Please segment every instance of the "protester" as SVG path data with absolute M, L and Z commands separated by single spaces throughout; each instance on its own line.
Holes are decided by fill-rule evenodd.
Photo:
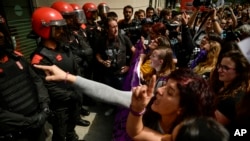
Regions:
M 122 90 L 123 83 L 129 69 L 130 64 L 134 49 L 134 47 L 127 36 L 120 34 L 117 21 L 116 20 L 112 18 L 108 18 L 105 23 L 105 26 L 106 36 L 100 38 L 99 42 L 97 43 L 99 48 L 97 49 L 96 54 L 96 59 L 101 66 L 102 71 L 103 69 L 102 76 L 102 80 L 101 82 L 117 89 Z M 115 108 L 109 108 L 105 113 L 105 115 L 109 115 L 113 112 Z
M 220 53 L 221 48 L 220 41 L 219 42 L 220 38 L 217 34 L 211 33 L 209 34 L 204 36 L 201 42 L 200 49 L 201 47 L 201 50 L 197 57 L 195 59 L 191 64 L 191 68 L 193 68 L 194 72 L 202 76 L 203 78 L 208 79 L 210 78 L 210 72 L 214 70 L 216 67 L 218 57 Z
M 237 50 L 232 50 L 223 54 L 221 59 L 219 61 L 218 59 L 217 69 L 214 70 L 213 75 L 211 79 L 211 85 L 216 95 L 217 110 L 215 112 L 215 117 L 217 121 L 218 121 L 226 127 L 230 133 L 231 136 L 233 137 L 235 131 L 236 119 L 236 112 L 237 114 L 236 108 L 238 104 L 241 100 L 243 96 L 244 96 L 249 85 L 249 69 L 250 67 L 246 59 L 242 54 L 242 53 Z
M 184 120 L 190 118 L 202 116 L 212 117 L 214 112 L 214 95 L 211 90 L 208 84 L 204 79 L 190 70 L 182 69 L 177 69 L 169 75 L 165 85 L 157 89 L 155 94 L 156 96 L 152 99 L 155 83 L 155 78 L 149 86 L 144 85 L 136 87 L 132 90 L 133 93 L 130 107 L 130 111 L 127 122 L 127 131 L 130 136 L 134 140 L 152 140 L 156 141 L 161 139 L 165 134 L 171 134 L 176 126 Z M 149 101 L 153 101 L 151 105 L 147 105 L 151 102 Z
M 131 92 L 124 92 L 112 89 L 112 88 L 106 86 L 99 83 L 84 79 L 85 78 L 80 78 L 79 76 L 75 76 L 70 74 L 66 77 L 66 81 L 71 83 L 79 88 L 81 87 L 84 88 L 80 90 L 87 90 L 87 89 L 91 91 L 91 85 L 93 84 L 102 90 L 97 90 L 93 88 L 92 87 L 93 93 L 99 93 L 100 95 L 99 99 L 116 104 L 121 103 L 118 105 L 120 105 L 126 101 L 121 96 L 127 97 L 127 98 L 131 96 Z M 63 71 L 54 65 L 52 66 L 47 66 L 35 65 L 35 67 L 42 69 L 44 69 L 47 75 L 46 78 L 47 81 L 65 81 L 65 76 L 67 73 Z M 203 102 L 206 103 L 206 102 L 205 101 L 209 102 L 209 98 L 211 102 L 213 101 L 212 98 L 213 97 L 210 92 L 206 83 L 200 83 L 205 80 L 202 80 L 199 76 L 192 74 L 185 74 L 181 72 L 180 72 L 175 75 L 172 75 L 176 77 L 180 74 L 184 75 L 182 80 L 184 80 L 190 75 L 194 75 L 192 79 L 196 81 L 201 85 L 197 87 L 201 87 L 205 88 L 201 90 L 207 89 L 206 90 L 206 92 L 203 92 L 207 94 L 211 95 L 207 97 Z M 208 104 L 209 105 L 203 105 L 204 107 L 208 106 L 210 110 L 204 110 L 200 109 L 201 111 L 193 109 L 193 107 L 197 107 L 198 108 L 200 106 L 194 106 L 194 105 L 186 109 L 186 110 L 190 112 L 191 116 L 196 114 L 201 115 L 199 114 L 206 115 L 211 115 L 212 109 L 212 104 L 213 103 L 207 103 Z M 83 80 L 85 84 L 88 83 L 88 86 L 84 86 L 79 84 L 80 80 Z M 203 96 L 198 94 L 199 92 L 198 93 L 195 87 L 195 89 L 196 93 L 198 97 Z M 113 90 L 108 92 L 110 93 L 106 93 L 105 90 L 109 90 Z M 187 95 L 182 95 L 186 97 L 192 97 Z M 191 102 L 191 103 L 195 103 L 199 101 L 201 99 L 197 100 L 199 100 L 195 102 Z M 186 85 L 190 87 L 194 85 Z M 129 104 L 129 100 L 125 102 Z M 202 89 L 200 88 L 196 88 L 200 90 Z M 197 77 L 198 79 L 193 79 Z M 193 81 L 189 82 L 191 84 L 192 82 Z M 190 98 L 188 101 L 190 102 Z M 189 78 L 188 81 L 190 81 Z M 182 101 L 184 102 L 183 104 L 186 102 Z M 171 74 L 170 77 L 171 79 Z M 193 94 L 195 93 L 190 93 Z M 105 97 L 106 94 L 106 99 Z
M 173 53 L 170 47 L 166 45 L 161 45 L 154 49 L 150 57 L 151 62 L 151 66 L 154 70 L 154 74 L 156 75 L 157 79 L 156 86 L 155 84 L 155 89 L 164 85 L 166 82 L 168 76 L 175 68 L 175 64 L 173 61 Z M 122 141 L 122 140 L 127 141 L 131 140 L 131 138 L 127 135 L 126 130 L 126 123 L 129 112 L 129 109 L 126 107 L 119 107 L 118 111 L 115 117 L 114 126 L 113 140 Z M 133 87 L 140 85 L 138 82 L 136 86 L 135 84 L 137 83 L 133 83 L 130 85 Z M 130 88 L 129 90 L 131 90 L 131 87 Z
M 157 23 L 153 24 L 150 30 L 149 37 L 150 35 L 150 43 L 147 45 L 143 44 L 144 51 L 143 54 L 140 55 L 140 67 L 141 79 L 143 82 L 143 84 L 148 83 L 150 80 L 153 74 L 153 70 L 155 70 L 150 66 L 151 60 L 150 62 L 150 57 L 152 53 L 153 50 L 159 45 L 170 46 L 170 44 L 166 35 L 166 28 L 164 24 L 159 22 L 160 23 Z
M 229 141 L 229 134 L 227 130 L 220 124 L 215 120 L 213 118 L 197 117 L 195 118 L 187 119 L 178 125 L 173 132 L 172 136 L 172 140 L 175 141 L 185 141 L 183 140 L 195 141 L 199 140 L 200 141 L 212 141 L 210 140 L 217 141 Z M 192 134 L 195 132 L 196 132 L 196 134 Z

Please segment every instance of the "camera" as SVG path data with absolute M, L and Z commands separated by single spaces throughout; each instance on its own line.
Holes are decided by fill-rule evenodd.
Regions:
M 142 29 L 141 28 L 141 25 L 138 25 L 129 27 L 122 29 L 126 32 L 132 32 L 138 30 Z
M 133 45 L 134 44 L 135 44 L 140 37 L 141 28 L 142 28 L 140 20 L 133 19 L 131 24 L 128 24 L 130 25 L 126 27 L 121 29 L 122 30 L 124 31 L 124 35 L 125 33 L 130 39 Z
M 133 19 L 132 22 L 129 27 L 124 28 L 121 30 L 124 30 L 126 32 L 131 32 L 136 31 L 141 29 L 141 24 L 140 20 Z
M 236 30 L 235 31 L 233 30 L 229 30 L 226 32 L 226 36 L 225 40 L 228 41 L 233 41 L 242 40 L 242 33 L 240 31 Z
M 180 35 L 180 32 L 176 29 L 181 26 L 179 25 L 181 24 L 175 23 L 167 23 L 166 26 L 169 32 L 169 36 L 170 40 L 172 38 L 177 38 L 178 35 Z
M 158 15 L 156 14 L 154 14 L 151 19 L 152 19 L 153 23 L 159 22 L 160 19 Z

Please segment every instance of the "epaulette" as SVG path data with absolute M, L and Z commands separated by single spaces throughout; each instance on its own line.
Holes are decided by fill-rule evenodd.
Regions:
M 6 53 L 9 57 L 15 59 L 13 60 L 18 60 L 22 57 L 23 57 L 22 53 L 18 52 L 19 51 L 10 50 L 6 50 Z
M 34 64 L 39 64 L 40 62 L 43 58 L 44 57 L 38 54 L 35 54 L 32 59 L 31 62 L 32 66 Z
M 14 53 L 15 55 L 23 57 L 22 56 L 24 55 L 20 52 L 15 50 Z

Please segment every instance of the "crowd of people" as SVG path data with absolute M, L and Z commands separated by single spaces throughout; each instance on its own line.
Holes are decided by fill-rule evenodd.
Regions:
M 140 9 L 135 12 L 133 6 L 129 5 L 124 6 L 122 18 L 105 3 L 95 4 L 90 2 L 84 3 L 82 7 L 78 4 L 58 1 L 49 6 L 35 9 L 32 15 L 32 34 L 39 44 L 30 56 L 30 62 L 24 59 L 23 55 L 14 49 L 10 34 L 4 17 L 0 16 L 0 106 L 0 141 L 46 141 L 46 135 L 44 126 L 47 121 L 51 124 L 53 132 L 52 141 L 76 141 L 80 140 L 75 131 L 76 125 L 89 126 L 90 122 L 81 118 L 89 115 L 89 111 L 83 107 L 87 106 L 93 106 L 97 100 L 106 104 L 107 108 L 105 115 L 115 114 L 114 126 L 112 140 L 117 141 L 195 141 L 199 140 L 230 141 L 241 141 L 249 139 L 249 132 L 241 136 L 237 134 L 238 130 L 244 129 L 250 131 L 250 107 L 249 102 L 250 86 L 250 63 L 244 55 L 238 43 L 244 40 L 250 40 L 250 4 L 213 7 L 195 6 L 192 13 L 180 12 L 170 8 L 164 8 L 159 11 L 149 5 L 146 10 Z

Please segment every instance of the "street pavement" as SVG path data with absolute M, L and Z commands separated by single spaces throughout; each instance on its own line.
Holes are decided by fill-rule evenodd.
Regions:
M 112 139 L 112 134 L 114 117 L 114 113 L 108 116 L 105 116 L 104 114 L 107 109 L 108 109 L 106 105 L 102 103 L 96 102 L 98 103 L 94 106 L 91 106 L 89 107 L 90 115 L 82 118 L 91 122 L 90 126 L 87 127 L 79 126 L 76 127 L 76 131 L 79 137 L 79 139 L 87 141 L 111 141 Z M 49 135 L 46 141 L 51 141 L 52 130 L 49 124 L 47 124 L 46 127 L 47 131 Z

